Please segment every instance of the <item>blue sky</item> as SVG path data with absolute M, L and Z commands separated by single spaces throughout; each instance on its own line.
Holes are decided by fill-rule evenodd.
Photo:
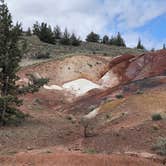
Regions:
M 6 1 L 13 16 L 14 21 L 18 21 L 22 23 L 25 29 L 30 26 L 36 21 L 43 22 L 41 21 L 47 22 L 51 25 L 54 26 L 58 24 L 63 30 L 66 26 L 71 32 L 74 32 L 81 36 L 83 40 L 90 31 L 94 31 L 102 36 L 107 33 L 110 36 L 115 34 L 120 31 L 129 47 L 134 47 L 137 43 L 139 36 L 147 49 L 155 48 L 158 49 L 162 47 L 163 43 L 166 43 L 166 0 L 60 0 L 49 0 L 45 1 L 37 0 L 6 0 Z

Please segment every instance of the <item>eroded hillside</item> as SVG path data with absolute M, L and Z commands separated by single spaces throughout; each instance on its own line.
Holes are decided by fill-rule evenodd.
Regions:
M 103 57 L 102 55 L 86 56 L 82 55 L 66 58 L 63 60 L 55 60 L 22 68 L 18 74 L 21 78 L 18 83 L 25 85 L 28 81 L 27 73 L 36 73 L 41 77 L 46 77 L 50 79 L 49 84 L 44 86 L 40 91 L 34 94 L 30 94 L 20 97 L 24 98 L 24 104 L 21 108 L 22 111 L 30 115 L 20 127 L 1 127 L 0 134 L 0 142 L 2 142 L 0 149 L 0 161 L 1 165 L 9 165 L 14 162 L 18 165 L 30 164 L 33 165 L 80 165 L 101 165 L 106 166 L 111 164 L 119 166 L 124 165 L 140 166 L 145 165 L 162 165 L 165 161 L 165 157 L 159 155 L 152 147 L 160 137 L 166 137 L 166 68 L 166 51 L 162 50 L 152 53 L 145 53 L 140 55 L 130 54 L 125 54 L 112 58 Z M 88 122 L 88 127 L 87 131 L 90 137 L 84 137 L 84 127 L 81 121 L 83 116 L 88 117 L 92 117 Z M 152 118 L 154 114 L 159 114 L 162 118 L 156 121 Z

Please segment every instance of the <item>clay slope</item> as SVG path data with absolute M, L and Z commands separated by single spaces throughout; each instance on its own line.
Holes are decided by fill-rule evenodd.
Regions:
M 40 74 L 42 77 L 46 77 L 50 79 L 49 85 L 54 85 L 52 84 L 61 85 L 67 82 L 81 78 L 89 79 L 90 80 L 94 82 L 97 82 L 105 73 L 109 68 L 109 62 L 111 58 L 105 58 L 101 56 L 95 56 L 81 55 L 79 56 L 75 56 L 67 58 L 63 60 L 55 60 L 43 63 L 36 65 L 26 67 L 22 69 L 19 73 L 19 74 L 22 78 L 26 77 L 27 72 L 28 73 L 32 73 L 36 72 Z
M 116 57 L 110 61 L 110 69 L 107 74 L 107 81 L 105 81 L 105 84 L 110 87 L 112 82 L 115 82 L 111 80 L 116 80 L 116 84 L 113 86 L 126 83 L 130 81 L 133 81 L 142 79 L 154 76 L 159 75 L 165 74 L 166 70 L 166 50 L 162 50 L 152 53 L 146 53 L 139 56 L 136 56 L 127 54 Z

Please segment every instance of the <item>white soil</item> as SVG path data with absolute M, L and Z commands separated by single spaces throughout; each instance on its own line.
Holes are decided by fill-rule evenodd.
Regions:
M 95 88 L 99 89 L 100 87 L 100 85 L 94 83 L 86 79 L 79 79 L 72 81 L 64 84 L 62 87 L 66 90 L 71 92 L 77 96 L 79 96 L 83 95 L 87 92 L 93 89 L 97 89 Z
M 44 88 L 48 90 L 63 90 L 63 88 L 57 85 L 52 85 L 50 86 L 44 85 Z

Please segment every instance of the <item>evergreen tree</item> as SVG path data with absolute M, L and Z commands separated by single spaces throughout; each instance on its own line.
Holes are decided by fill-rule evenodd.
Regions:
M 87 35 L 86 41 L 89 42 L 97 42 L 98 43 L 100 39 L 100 36 L 97 34 L 93 32 L 91 32 L 91 33 Z
M 1 125 L 5 125 L 6 123 L 10 121 L 11 122 L 15 120 L 19 120 L 19 119 L 24 117 L 23 113 L 21 113 L 18 109 L 18 107 L 22 104 L 22 100 L 20 100 L 18 96 L 19 94 L 20 89 L 21 90 L 17 84 L 16 86 L 16 82 L 19 78 L 16 74 L 19 68 L 19 63 L 21 60 L 22 56 L 18 46 L 18 41 L 20 37 L 21 33 L 21 25 L 17 23 L 14 27 L 12 20 L 11 14 L 10 14 L 7 6 L 4 2 L 4 0 L 0 0 L 0 121 Z M 42 85 L 48 81 L 49 80 L 43 79 L 37 81 L 32 81 L 32 83 L 30 86 L 26 87 L 27 91 L 27 93 L 30 89 L 35 91 Z M 40 84 L 37 82 L 40 82 L 42 84 Z M 35 86 L 35 84 L 34 84 L 33 83 L 37 83 Z
M 75 46 L 79 46 L 81 43 L 80 38 L 77 38 L 75 34 L 73 32 L 70 38 L 70 41 L 71 45 Z
M 60 41 L 61 44 L 66 45 L 70 45 L 70 34 L 67 29 L 66 27 L 62 37 Z
M 119 46 L 126 47 L 126 45 L 123 38 L 121 36 L 120 32 L 118 32 L 115 42 L 115 45 Z
M 42 22 L 40 28 L 40 32 L 39 37 L 41 41 L 48 43 L 55 44 L 54 35 L 52 31 L 51 26 L 48 26 L 47 23 Z
M 112 45 L 124 47 L 126 47 L 126 45 L 124 39 L 122 38 L 120 33 L 118 32 L 117 36 L 112 36 L 110 40 L 109 39 L 109 44 Z
M 166 49 L 166 45 L 164 43 L 163 45 L 163 50 L 165 50 Z
M 55 44 L 54 32 L 53 34 L 52 29 L 50 25 L 47 25 L 47 23 L 42 22 L 41 25 L 37 22 L 33 25 L 33 34 L 38 36 L 41 41 L 52 44 Z
M 31 28 L 29 27 L 26 33 L 27 36 L 31 36 L 32 35 Z
M 62 35 L 60 27 L 57 25 L 54 29 L 54 35 L 55 39 L 61 39 Z
M 102 40 L 103 45 L 104 44 L 108 44 L 109 42 L 109 37 L 106 35 L 105 35 Z
M 141 39 L 139 37 L 137 47 L 135 48 L 140 49 L 145 49 L 141 42 Z
M 115 43 L 114 41 L 115 39 L 112 35 L 109 41 L 109 44 L 112 45 L 116 44 Z
M 38 22 L 36 22 L 33 26 L 33 34 L 39 37 L 40 35 L 40 26 Z

